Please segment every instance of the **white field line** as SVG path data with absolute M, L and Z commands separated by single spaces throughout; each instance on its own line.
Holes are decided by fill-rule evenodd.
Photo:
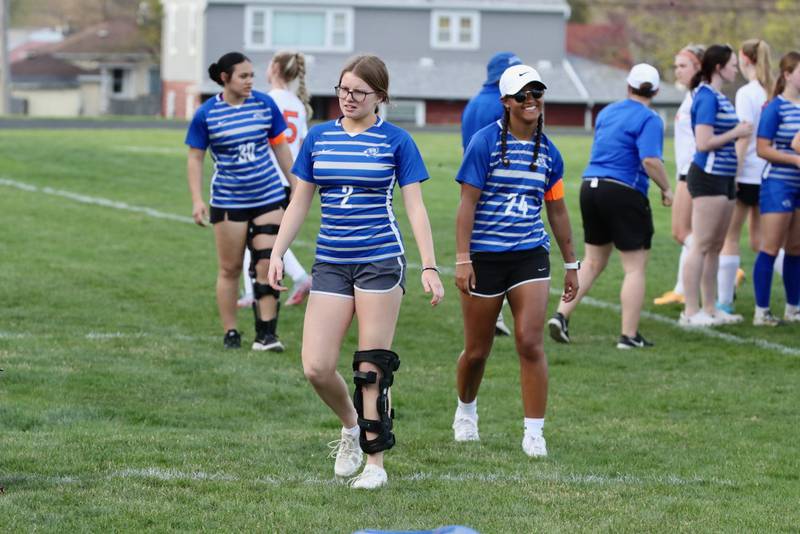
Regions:
M 689 329 L 679 326 L 676 320 L 665 316 L 647 311 L 642 311 L 641 316 L 648 319 L 677 328 L 684 332 L 690 332 L 702 334 L 708 337 L 725 341 L 735 344 L 752 344 L 760 348 L 770 350 L 777 351 L 783 354 L 795 356 L 800 356 L 800 349 L 791 347 L 757 338 L 745 338 L 703 327 Z M 584 297 L 581 302 L 593 307 L 613 311 L 617 313 L 621 313 L 621 305 L 610 303 L 589 297 Z M 555 288 L 551 288 L 551 294 L 560 296 L 562 292 Z
M 646 476 L 638 476 L 627 474 L 609 475 L 573 473 L 528 473 L 524 474 L 504 473 L 445 473 L 417 472 L 407 475 L 391 477 L 392 481 L 416 483 L 421 482 L 441 482 L 458 484 L 468 482 L 493 483 L 501 484 L 540 481 L 568 484 L 580 484 L 600 486 L 685 486 L 700 485 L 735 486 L 736 482 L 731 480 L 696 476 L 686 478 L 671 474 Z M 344 480 L 309 475 L 269 476 L 250 479 L 223 473 L 208 473 L 201 471 L 182 471 L 175 469 L 155 467 L 130 468 L 110 473 L 100 478 L 109 479 L 137 479 L 165 481 L 194 481 L 251 482 L 272 486 L 280 486 L 288 484 L 300 484 L 312 486 L 339 486 Z M 63 476 L 49 476 L 32 473 L 5 474 L 0 480 L 5 480 L 6 485 L 28 481 L 43 482 L 55 485 L 63 485 L 84 482 L 95 477 Z
M 192 218 L 158 211 L 147 207 L 132 206 L 125 203 L 99 197 L 94 197 L 46 187 L 40 187 L 13 180 L 0 178 L 0 184 L 31 192 L 38 192 L 58 196 L 79 202 L 143 214 L 151 217 L 176 221 L 185 223 L 194 224 Z M 695 328 L 691 331 L 713 338 L 736 344 L 752 344 L 760 348 L 777 351 L 783 354 L 795 356 L 800 356 L 800 349 L 795 348 L 754 338 L 745 338 L 721 332 L 708 328 Z M 588 297 L 584 297 L 582 302 L 590 306 L 614 311 L 619 314 L 621 310 L 619 305 L 602 301 Z M 681 329 L 674 319 L 647 311 L 643 311 L 642 316 L 649 319 Z M 441 266 L 440 270 L 442 274 L 450 275 L 454 273 L 453 268 Z M 292 244 L 301 247 L 310 246 L 307 242 L 296 240 Z M 422 268 L 419 264 L 409 263 L 408 267 L 416 269 Z M 562 294 L 560 290 L 552 288 L 551 293 L 557 295 Z

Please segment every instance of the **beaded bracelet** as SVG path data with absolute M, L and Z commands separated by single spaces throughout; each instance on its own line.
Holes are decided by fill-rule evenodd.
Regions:
M 463 261 L 456 261 L 455 264 L 456 266 L 461 265 L 463 265 L 472 264 L 472 260 L 467 260 Z

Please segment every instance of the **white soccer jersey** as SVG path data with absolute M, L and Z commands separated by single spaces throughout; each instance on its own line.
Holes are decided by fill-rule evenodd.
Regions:
M 307 136 L 308 130 L 307 121 L 308 119 L 306 109 L 302 102 L 293 92 L 283 89 L 272 89 L 268 93 L 276 103 L 281 111 L 287 126 L 285 137 L 290 149 L 293 160 L 297 158 L 298 153 L 303 140 Z M 288 181 L 275 160 L 275 166 L 278 170 L 281 181 L 285 187 L 289 185 Z
M 674 125 L 674 144 L 677 174 L 682 175 L 687 174 L 696 149 L 694 134 L 692 128 L 691 119 L 692 93 L 688 91 L 676 115 Z
M 738 90 L 736 94 L 735 105 L 737 115 L 741 121 L 750 121 L 754 127 L 744 159 L 743 166 L 737 179 L 739 183 L 756 184 L 761 184 L 761 175 L 768 162 L 757 156 L 757 133 L 762 110 L 767 100 L 767 95 L 765 91 L 757 80 L 753 80 Z

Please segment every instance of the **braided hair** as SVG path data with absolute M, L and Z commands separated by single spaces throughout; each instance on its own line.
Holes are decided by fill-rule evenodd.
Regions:
M 505 168 L 510 167 L 510 159 L 506 156 L 507 148 L 507 141 L 510 118 L 510 111 L 508 107 L 505 107 L 502 121 L 501 142 L 501 162 Z M 541 112 L 537 121 L 537 127 L 534 144 L 534 148 L 532 160 L 529 166 L 531 172 L 535 172 L 539 166 L 537 164 L 540 151 L 543 126 L 543 115 Z

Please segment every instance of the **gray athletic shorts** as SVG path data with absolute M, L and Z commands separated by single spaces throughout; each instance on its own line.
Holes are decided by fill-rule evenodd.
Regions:
M 405 271 L 406 263 L 403 256 L 373 262 L 357 264 L 339 264 L 316 261 L 312 268 L 312 284 L 311 293 L 324 294 L 354 298 L 354 290 L 370 293 L 387 293 L 399 286 L 405 294 Z

